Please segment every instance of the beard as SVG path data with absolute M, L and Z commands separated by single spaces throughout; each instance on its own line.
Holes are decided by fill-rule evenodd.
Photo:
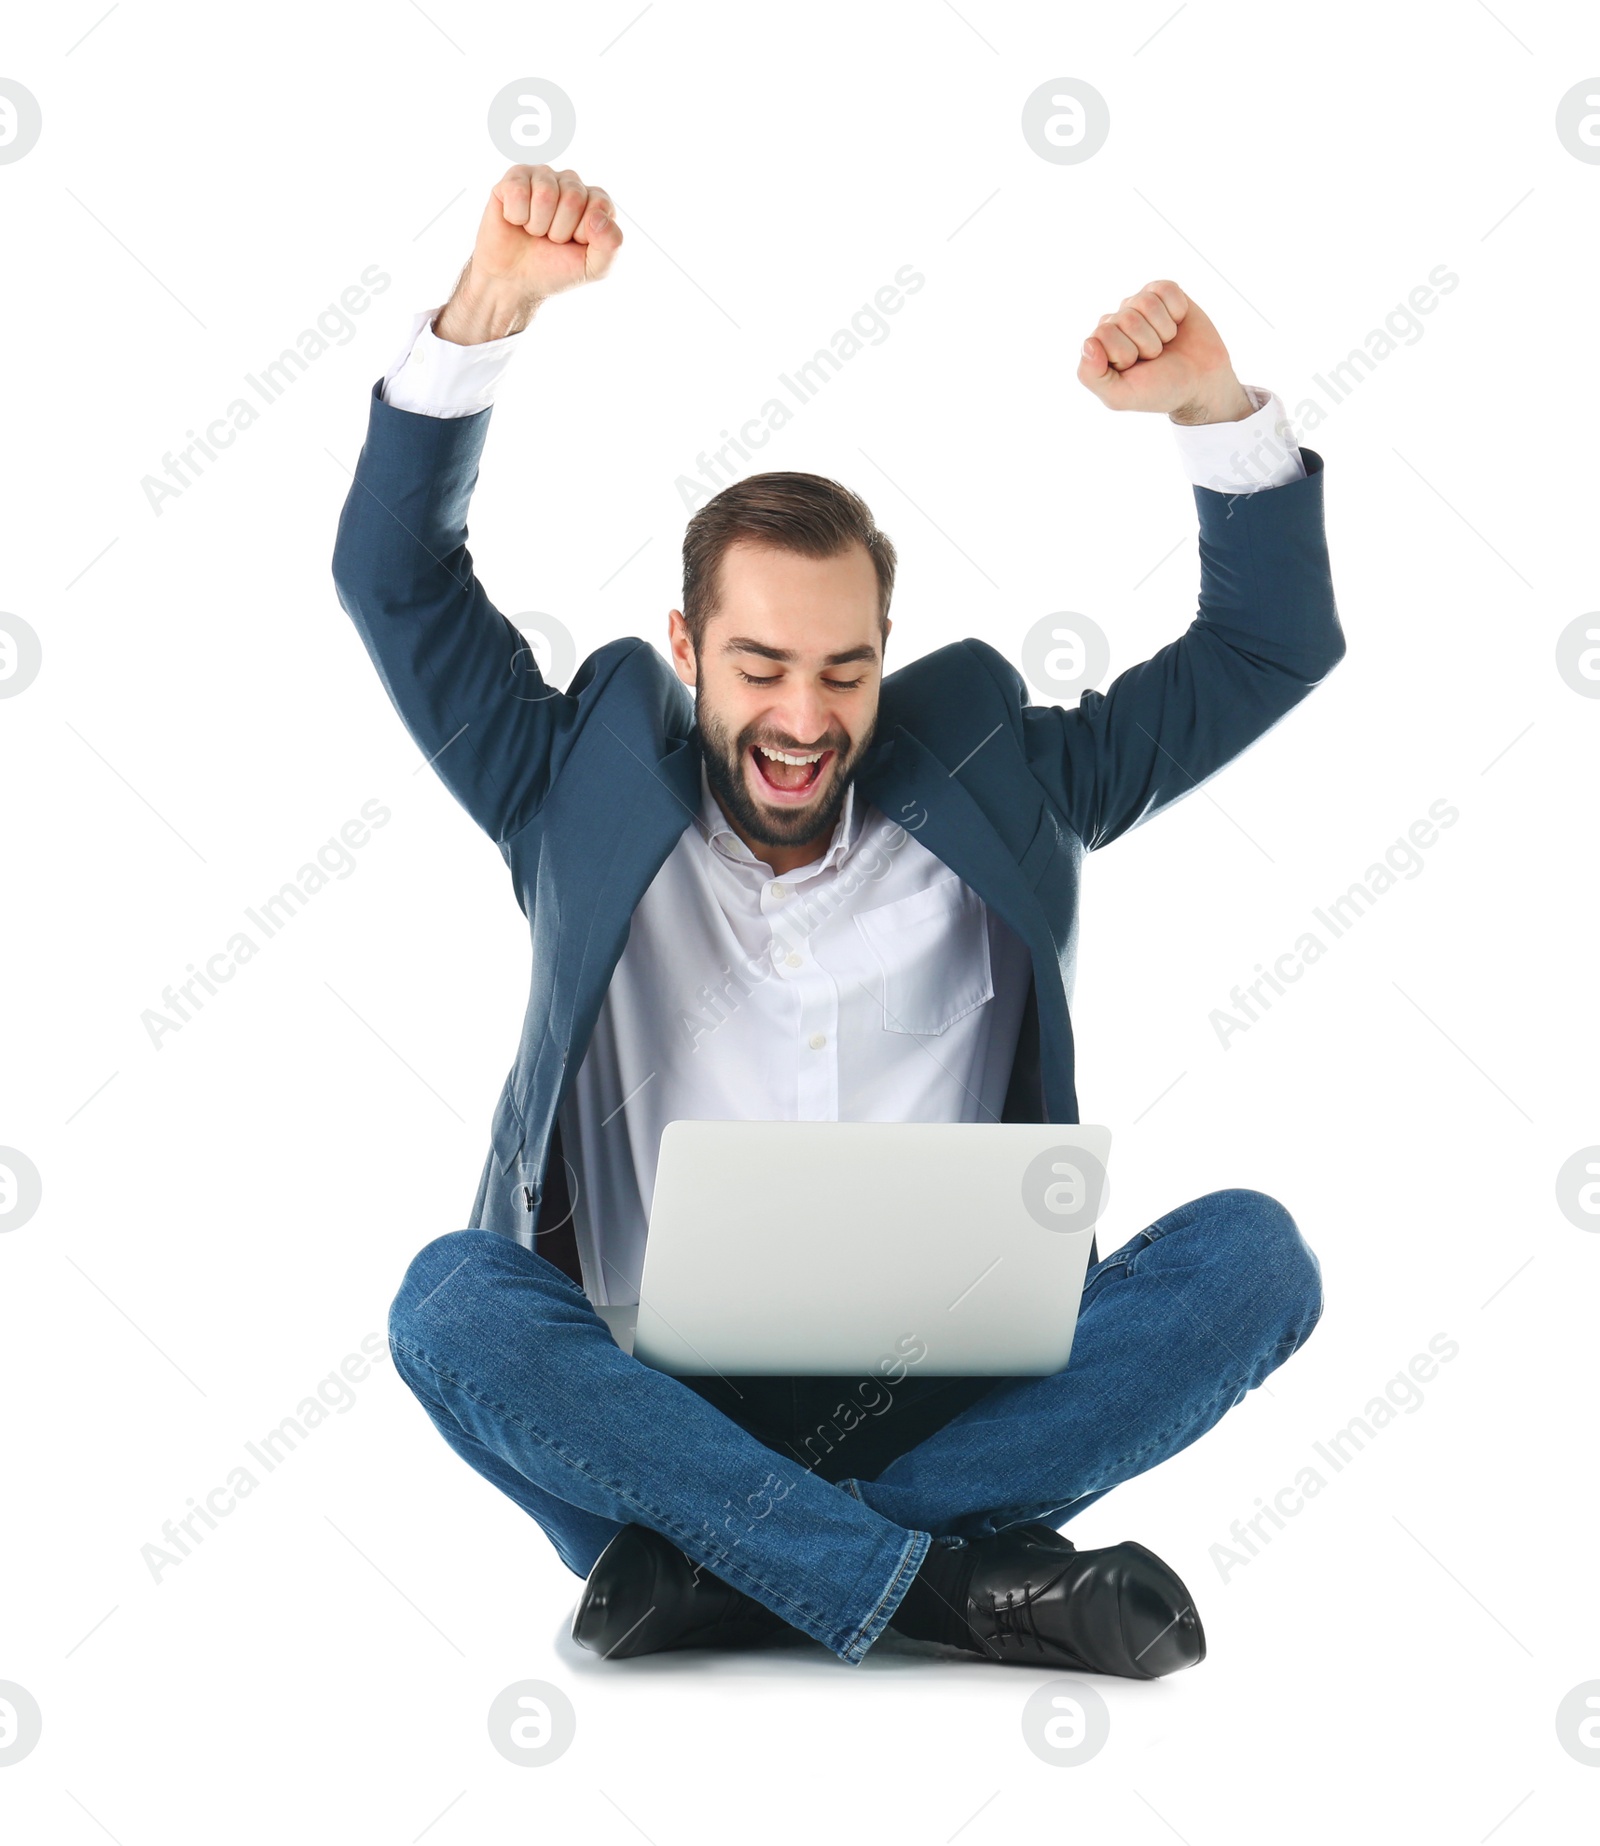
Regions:
M 708 785 L 729 816 L 747 836 L 768 847 L 795 847 L 831 833 L 836 826 L 850 782 L 875 733 L 877 716 L 852 750 L 847 735 L 831 735 L 804 748 L 832 749 L 835 754 L 810 802 L 798 808 L 771 808 L 757 801 L 750 792 L 744 765 L 750 747 L 758 741 L 776 748 L 800 748 L 762 734 L 763 727 L 755 723 L 735 738 L 705 702 L 697 687 L 695 709 Z

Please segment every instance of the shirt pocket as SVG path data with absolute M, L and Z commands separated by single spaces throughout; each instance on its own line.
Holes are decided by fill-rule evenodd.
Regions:
M 920 1036 L 938 1035 L 994 996 L 986 908 L 973 890 L 953 875 L 906 897 L 855 915 L 854 922 L 879 969 L 884 1030 Z

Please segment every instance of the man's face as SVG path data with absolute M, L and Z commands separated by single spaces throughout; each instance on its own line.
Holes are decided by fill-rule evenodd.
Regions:
M 679 611 L 669 621 L 673 661 L 682 681 L 694 687 L 708 783 L 746 845 L 788 850 L 832 835 L 850 779 L 873 738 L 882 673 L 878 578 L 867 549 L 859 543 L 840 556 L 822 560 L 740 541 L 720 560 L 717 612 L 708 620 L 697 657 Z M 817 760 L 794 765 L 770 758 L 760 746 Z

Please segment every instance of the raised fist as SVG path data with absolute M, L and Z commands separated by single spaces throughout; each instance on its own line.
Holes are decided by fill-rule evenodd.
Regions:
M 1238 420 L 1254 410 L 1235 374 L 1226 348 L 1207 314 L 1172 280 L 1157 280 L 1123 302 L 1117 311 L 1102 316 L 1093 334 L 1085 340 L 1077 378 L 1110 409 L 1165 412 L 1182 424 Z
M 435 324 L 439 336 L 460 343 L 472 343 L 520 330 L 541 300 L 605 276 L 623 240 L 608 193 L 585 183 L 573 169 L 554 170 L 547 165 L 516 165 L 494 187 L 481 218 L 473 253 L 452 297 Z

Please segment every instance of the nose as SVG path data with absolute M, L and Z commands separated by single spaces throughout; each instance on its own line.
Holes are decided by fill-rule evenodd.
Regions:
M 799 749 L 810 749 L 824 745 L 835 728 L 825 697 L 814 691 L 795 692 L 772 711 L 770 720 L 789 742 Z

